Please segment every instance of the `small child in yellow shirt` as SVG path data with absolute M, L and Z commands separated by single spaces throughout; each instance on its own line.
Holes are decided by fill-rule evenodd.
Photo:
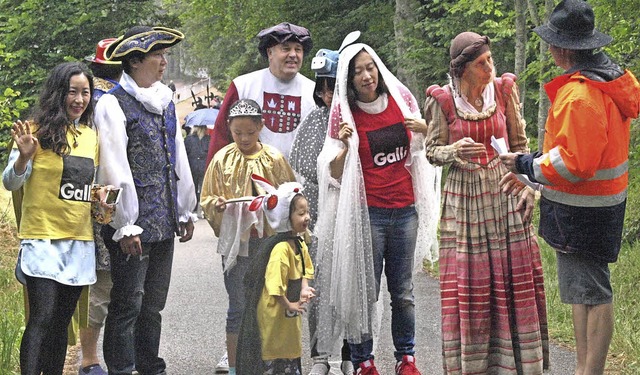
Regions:
M 237 374 L 301 374 L 302 336 L 302 325 L 301 314 L 305 312 L 307 304 L 315 295 L 315 290 L 308 285 L 308 279 L 313 279 L 314 269 L 306 244 L 301 235 L 307 232 L 310 221 L 308 201 L 302 193 L 302 185 L 295 183 L 284 183 L 276 190 L 258 176 L 253 176 L 254 180 L 269 192 L 255 200 L 252 209 L 262 210 L 269 224 L 277 233 L 261 244 L 258 254 L 254 257 L 245 278 L 246 307 L 241 326 L 238 347 Z

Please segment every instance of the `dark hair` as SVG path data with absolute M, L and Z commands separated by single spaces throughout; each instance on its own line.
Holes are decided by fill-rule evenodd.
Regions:
M 130 52 L 123 58 L 122 63 L 123 71 L 126 73 L 130 75 L 132 71 L 132 63 L 143 61 L 146 55 L 142 52 L 138 51 L 133 51 L 131 52 Z
M 593 49 L 585 49 L 583 50 L 572 50 L 575 59 L 574 63 L 578 63 L 590 61 L 593 57 L 595 50 Z
M 89 66 L 94 76 L 100 78 L 113 80 L 115 81 L 119 79 L 122 73 L 123 69 L 122 64 L 104 64 L 92 62 Z
M 348 68 L 347 85 L 347 98 L 350 108 L 356 108 L 357 92 L 353 84 L 353 80 L 355 76 L 355 58 L 363 52 L 369 54 L 364 48 L 355 55 L 349 62 Z M 378 72 L 378 82 L 376 92 L 379 95 L 386 94 L 390 93 L 385 83 L 379 68 L 374 60 L 374 63 Z
M 291 220 L 291 217 L 295 209 L 295 206 L 298 201 L 302 198 L 303 198 L 308 201 L 307 197 L 303 194 L 302 193 L 298 193 L 294 195 L 294 196 L 291 200 L 289 208 L 289 220 Z
M 333 90 L 335 88 L 336 78 L 330 77 L 321 76 L 316 78 L 313 98 L 317 106 L 322 107 L 327 107 L 322 98 L 315 93 L 323 91 L 326 83 L 326 87 Z
M 51 150 L 61 156 L 69 154 L 70 148 L 67 139 L 67 132 L 71 129 L 76 130 L 67 115 L 66 104 L 71 77 L 82 74 L 87 77 L 90 89 L 90 94 L 93 98 L 93 75 L 87 66 L 80 62 L 67 62 L 58 65 L 52 69 L 41 91 L 38 104 L 33 117 L 35 122 L 38 127 L 37 136 L 42 148 Z M 80 117 L 80 122 L 92 127 L 93 104 L 90 100 L 86 109 Z

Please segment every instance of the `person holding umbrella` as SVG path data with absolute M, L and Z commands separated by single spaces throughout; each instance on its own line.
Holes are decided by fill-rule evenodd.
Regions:
M 208 133 L 206 121 L 194 121 L 193 129 L 185 139 L 185 146 L 192 176 L 196 190 L 196 194 L 197 202 L 194 210 L 200 218 L 203 218 L 199 204 L 206 164 L 206 159 L 210 137 Z M 213 111 L 218 111 L 213 109 L 203 109 L 192 112 Z

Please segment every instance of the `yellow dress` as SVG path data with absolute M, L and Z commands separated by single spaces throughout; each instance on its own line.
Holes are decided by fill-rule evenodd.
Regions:
M 301 242 L 301 254 L 295 254 L 295 249 L 287 240 L 277 244 L 272 250 L 265 274 L 265 284 L 257 308 L 257 318 L 260 331 L 262 355 L 262 360 L 289 359 L 301 358 L 302 352 L 302 326 L 301 315 L 288 313 L 282 305 L 277 302 L 276 296 L 288 296 L 287 289 L 292 288 L 298 296 L 289 296 L 290 301 L 299 301 L 299 288 L 292 287 L 292 283 L 300 283 L 302 278 L 313 279 L 314 270 L 306 244 Z M 303 276 L 303 265 L 305 271 Z

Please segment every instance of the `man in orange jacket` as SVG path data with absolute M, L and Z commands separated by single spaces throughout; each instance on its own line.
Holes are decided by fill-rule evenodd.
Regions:
M 587 2 L 579 0 L 563 0 L 552 12 L 548 23 L 533 30 L 548 44 L 556 65 L 566 71 L 544 86 L 552 103 L 545 126 L 546 132 L 542 151 L 531 154 L 503 154 L 501 158 L 505 166 L 513 172 L 527 175 L 529 179 L 543 185 L 540 207 L 540 235 L 557 250 L 559 290 L 562 302 L 572 304 L 573 319 L 577 353 L 576 374 L 603 374 L 613 330 L 613 295 L 608 264 L 616 261 L 620 248 L 628 185 L 628 156 L 631 119 L 638 117 L 640 105 L 640 86 L 632 72 L 624 71 L 603 53 L 593 51 L 610 43 L 612 38 L 594 29 L 594 13 Z

